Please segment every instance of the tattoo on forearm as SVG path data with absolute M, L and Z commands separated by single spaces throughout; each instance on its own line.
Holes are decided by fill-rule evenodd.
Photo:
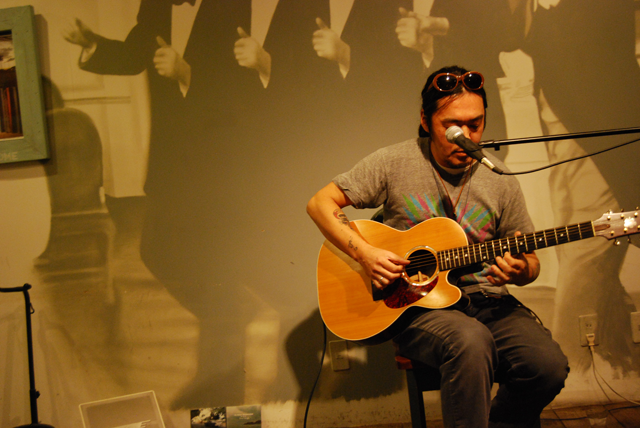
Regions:
M 349 248 L 353 248 L 355 252 L 356 251 L 358 250 L 358 247 L 353 244 L 353 241 L 351 237 L 349 240 Z
M 339 223 L 348 227 L 351 229 L 353 229 L 347 217 L 342 210 L 338 208 L 338 209 L 334 210 L 333 214 L 335 218 L 339 221 Z M 351 236 L 348 243 L 348 247 L 357 252 L 358 248 L 353 242 L 353 238 Z
M 349 221 L 347 217 L 341 209 L 336 209 L 333 213 L 336 218 L 342 224 L 350 227 L 350 225 Z

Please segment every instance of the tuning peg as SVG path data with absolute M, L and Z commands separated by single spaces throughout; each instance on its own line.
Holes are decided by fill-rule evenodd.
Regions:
M 617 239 L 614 241 L 614 245 L 616 246 L 619 246 L 621 244 L 619 239 Z

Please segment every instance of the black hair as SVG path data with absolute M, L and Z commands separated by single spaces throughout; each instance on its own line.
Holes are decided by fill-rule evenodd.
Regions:
M 434 87 L 430 87 L 436 75 L 443 73 L 449 73 L 461 76 L 469 71 L 459 66 L 450 66 L 444 67 L 434 72 L 429 76 L 421 93 L 422 99 L 422 110 L 429 126 L 431 125 L 431 118 L 434 113 L 447 104 L 438 105 L 438 100 L 449 97 L 449 102 L 458 97 L 464 92 L 469 90 L 462 84 L 458 85 L 454 90 L 446 92 L 439 91 Z M 485 110 L 487 107 L 486 93 L 483 87 L 478 90 L 472 91 L 482 97 Z M 419 137 L 428 137 L 430 133 L 421 126 L 419 128 Z M 485 115 L 485 124 L 486 122 L 486 113 Z

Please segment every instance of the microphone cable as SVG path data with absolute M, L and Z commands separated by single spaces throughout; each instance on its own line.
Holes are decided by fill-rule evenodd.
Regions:
M 527 174 L 540 171 L 556 166 L 566 163 L 582 159 L 600 154 L 640 141 L 640 138 L 638 138 L 598 151 L 593 153 L 589 153 L 584 155 L 560 161 L 538 168 L 530 170 L 517 172 L 509 172 L 505 171 L 501 174 L 506 175 L 520 175 Z

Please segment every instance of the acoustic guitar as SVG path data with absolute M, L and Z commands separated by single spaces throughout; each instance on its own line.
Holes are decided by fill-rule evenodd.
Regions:
M 497 256 L 522 253 L 597 236 L 613 239 L 639 233 L 638 211 L 633 212 L 606 213 L 597 220 L 474 244 L 468 244 L 467 237 L 461 226 L 449 218 L 431 218 L 406 231 L 399 231 L 383 224 L 369 220 L 358 220 L 351 222 L 351 227 L 368 241 L 371 245 L 391 251 L 408 259 L 411 263 L 405 267 L 401 277 L 381 291 L 374 286 L 359 264 L 328 241 L 323 244 L 318 258 L 317 277 L 319 308 L 324 323 L 337 336 L 347 340 L 370 344 L 380 343 L 391 338 L 403 328 L 410 312 L 417 310 L 446 308 L 458 302 L 462 295 L 461 290 L 450 282 L 449 275 L 482 262 L 490 262 Z

